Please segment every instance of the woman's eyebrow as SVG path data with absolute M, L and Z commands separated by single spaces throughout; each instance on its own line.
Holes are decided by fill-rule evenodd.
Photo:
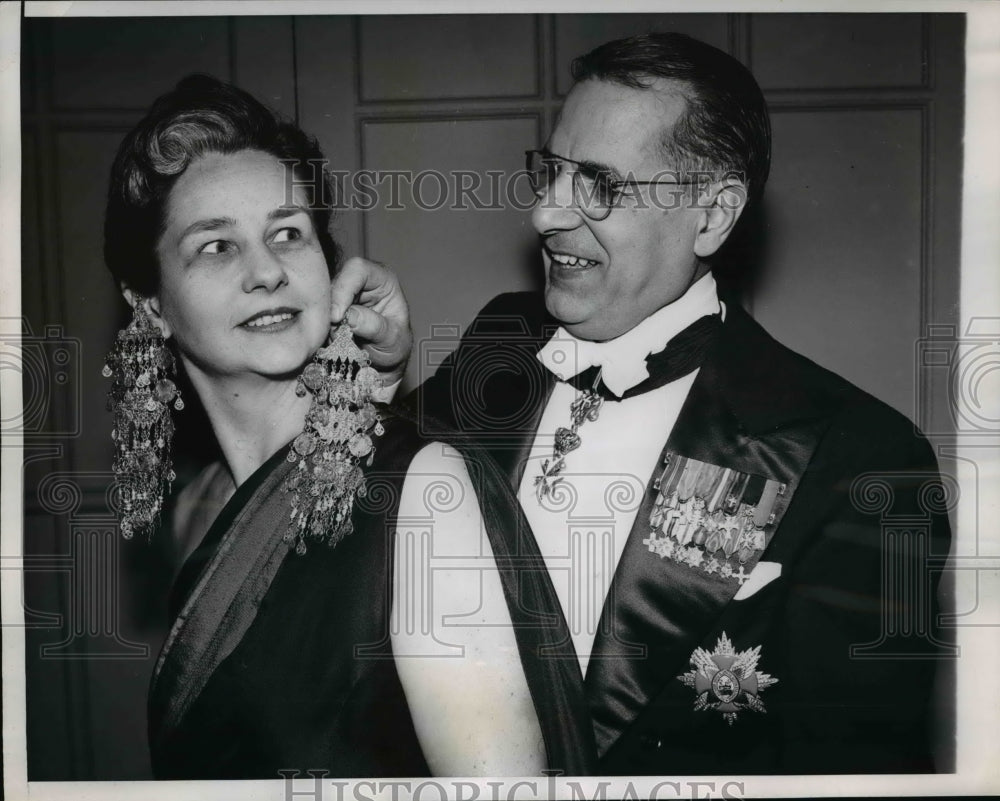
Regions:
M 187 226 L 181 234 L 179 238 L 184 239 L 192 234 L 207 231 L 212 231 L 236 225 L 236 221 L 230 217 L 215 217 L 196 221 Z
M 237 225 L 236 220 L 230 217 L 216 217 L 195 221 L 186 227 L 179 237 L 181 240 L 193 234 L 202 232 L 219 230 L 228 227 L 233 227 Z M 290 205 L 277 208 L 268 213 L 267 217 L 269 221 L 276 219 L 284 219 L 302 213 L 308 213 L 307 209 L 299 205 Z
M 301 213 L 309 213 L 309 209 L 297 204 L 287 204 L 272 210 L 267 216 L 268 220 L 282 219 L 294 216 Z

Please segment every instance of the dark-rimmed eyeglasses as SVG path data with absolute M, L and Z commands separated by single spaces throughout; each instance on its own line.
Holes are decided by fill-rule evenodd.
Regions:
M 598 221 L 606 219 L 611 212 L 634 187 L 663 184 L 685 185 L 696 184 L 699 180 L 684 180 L 673 177 L 646 181 L 617 179 L 614 174 L 599 166 L 566 158 L 544 150 L 525 150 L 527 172 L 535 195 L 541 200 L 561 173 L 568 171 L 572 177 L 574 205 L 591 220 Z

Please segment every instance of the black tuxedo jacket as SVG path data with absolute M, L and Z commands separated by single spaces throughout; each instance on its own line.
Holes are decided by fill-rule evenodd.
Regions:
M 611 586 L 584 684 L 594 726 L 600 774 L 889 773 L 934 771 L 928 744 L 928 720 L 935 663 L 951 654 L 937 633 L 937 565 L 947 555 L 950 537 L 944 499 L 932 450 L 907 419 L 854 386 L 777 343 L 735 303 L 729 303 L 724 325 L 713 343 L 663 451 L 782 482 L 785 490 L 774 508 L 776 520 L 759 561 L 780 564 L 780 575 L 742 600 L 733 599 L 740 585 L 651 553 L 644 544 L 656 491 L 652 477 Z M 483 309 L 455 350 L 409 400 L 418 415 L 434 416 L 485 444 L 517 486 L 554 378 L 534 357 L 555 327 L 537 293 L 500 295 Z M 677 678 L 691 669 L 696 648 L 715 655 L 729 642 L 735 655 L 760 646 L 755 669 L 778 681 L 757 693 L 755 708 L 742 708 L 730 723 L 717 708 L 697 708 L 697 691 Z

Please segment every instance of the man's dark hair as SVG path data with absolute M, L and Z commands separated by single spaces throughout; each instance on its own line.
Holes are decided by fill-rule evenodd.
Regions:
M 165 225 L 165 207 L 172 186 L 195 159 L 209 153 L 229 154 L 248 149 L 261 151 L 292 164 L 297 183 L 307 189 L 313 225 L 332 275 L 341 254 L 329 231 L 333 205 L 332 189 L 318 142 L 292 123 L 286 121 L 241 89 L 206 75 L 191 75 L 181 80 L 173 90 L 157 98 L 149 112 L 122 141 L 112 168 L 104 227 L 104 258 L 116 282 L 149 297 L 159 288 L 160 271 L 155 249 Z
M 717 179 L 734 174 L 744 180 L 750 200 L 760 197 L 769 172 L 771 135 L 769 118 L 762 92 L 752 74 L 737 60 L 719 49 L 680 33 L 651 33 L 608 42 L 573 61 L 572 74 L 576 81 L 596 79 L 614 82 L 632 88 L 648 88 L 655 78 L 664 78 L 680 82 L 679 89 L 686 101 L 686 109 L 671 130 L 664 133 L 662 146 L 672 168 L 681 171 L 711 171 Z

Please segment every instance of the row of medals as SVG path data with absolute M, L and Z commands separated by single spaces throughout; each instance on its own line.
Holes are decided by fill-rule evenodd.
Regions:
M 650 517 L 650 537 L 642 541 L 652 553 L 726 579 L 736 579 L 741 585 L 747 578 L 746 565 L 755 561 L 766 545 L 766 529 L 774 524 L 775 516 L 772 511 L 777 496 L 784 494 L 785 485 L 780 482 L 668 453 L 662 474 L 654 483 L 657 495 Z

